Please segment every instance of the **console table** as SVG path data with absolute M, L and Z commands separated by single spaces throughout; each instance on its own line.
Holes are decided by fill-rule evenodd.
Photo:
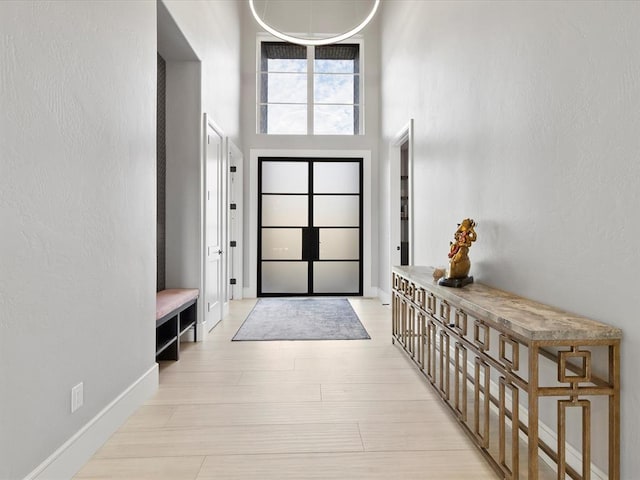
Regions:
M 569 478 L 590 480 L 596 464 L 608 464 L 608 480 L 620 480 L 620 346 L 622 330 L 477 283 L 459 289 L 440 286 L 433 280 L 433 267 L 394 267 L 392 275 L 392 340 L 402 346 L 500 476 L 507 479 Z

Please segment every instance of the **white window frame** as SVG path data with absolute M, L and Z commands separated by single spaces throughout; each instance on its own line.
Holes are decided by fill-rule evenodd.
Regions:
M 364 114 L 365 105 L 364 86 L 365 67 L 364 56 L 364 43 L 363 38 L 359 36 L 355 36 L 338 43 L 347 44 L 358 44 L 359 48 L 358 97 L 358 103 L 353 105 L 358 107 L 358 132 L 350 134 L 318 134 L 314 132 L 314 113 L 315 109 L 314 96 L 314 83 L 315 79 L 314 64 L 315 47 L 307 47 L 307 132 L 304 134 L 271 134 L 261 131 L 261 108 L 262 104 L 261 81 L 261 70 L 262 42 L 275 42 L 286 43 L 274 36 L 267 34 L 258 34 L 256 40 L 256 106 L 255 110 L 256 118 L 256 132 L 258 135 L 279 136 L 336 136 L 345 137 L 365 135 Z

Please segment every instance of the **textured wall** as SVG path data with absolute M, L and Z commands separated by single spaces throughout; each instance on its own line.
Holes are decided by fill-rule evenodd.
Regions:
M 156 91 L 156 26 L 155 3 L 146 1 L 110 2 L 24 1 L 0 2 L 0 215 L 0 479 L 22 479 L 154 364 L 155 258 L 155 113 Z M 70 389 L 81 380 L 84 384 L 84 408 L 70 414 Z
M 415 118 L 415 263 L 445 266 L 449 242 L 457 222 L 468 215 L 478 220 L 478 239 L 471 252 L 473 274 L 480 281 L 623 328 L 622 478 L 632 478 L 639 469 L 640 421 L 634 413 L 640 390 L 634 369 L 640 362 L 640 330 L 637 319 L 637 275 L 640 260 L 634 240 L 640 233 L 638 218 L 640 175 L 640 5 L 636 2 L 404 2 L 385 2 L 382 17 L 382 151 L 409 118 Z M 380 284 L 389 286 L 388 256 L 381 260 Z M 382 233 L 388 223 L 388 199 L 381 200 Z M 388 188 L 388 158 L 381 165 L 381 188 Z M 390 251 L 385 236 L 381 235 L 381 253 Z M 603 463 L 602 456 L 594 455 L 596 462 Z

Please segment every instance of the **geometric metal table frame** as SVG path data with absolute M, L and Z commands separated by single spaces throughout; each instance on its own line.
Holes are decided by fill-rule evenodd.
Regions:
M 620 341 L 622 333 L 619 329 L 543 305 L 478 283 L 457 289 L 439 286 L 433 280 L 431 267 L 394 267 L 392 277 L 392 341 L 401 345 L 455 416 L 465 431 L 499 474 L 506 479 L 530 478 L 591 479 L 592 441 L 592 418 L 594 414 L 605 415 L 608 423 L 608 479 L 620 479 Z M 555 444 L 540 439 L 540 404 L 542 400 L 555 400 Z M 579 432 L 581 465 L 572 465 L 567 461 L 568 411 L 579 412 L 580 420 L 570 432 Z M 606 411 L 591 404 L 598 398 L 606 399 Z M 549 379 L 551 369 L 555 370 L 555 378 Z

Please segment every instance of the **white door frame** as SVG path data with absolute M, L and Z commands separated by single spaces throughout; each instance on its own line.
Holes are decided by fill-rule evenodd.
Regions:
M 257 219 L 258 191 L 258 157 L 298 158 L 302 157 L 339 158 L 363 158 L 363 225 L 361 225 L 363 232 L 363 297 L 369 297 L 376 296 L 378 292 L 373 289 L 371 276 L 372 264 L 372 230 L 371 207 L 371 150 L 306 150 L 250 149 L 249 194 L 249 244 L 248 248 L 249 272 L 249 284 L 244 286 L 244 298 L 257 298 Z
M 400 265 L 401 260 L 399 248 L 401 239 L 400 208 L 400 192 L 401 148 L 404 143 L 408 143 L 408 173 L 409 177 L 408 190 L 409 242 L 409 265 L 413 265 L 414 253 L 414 226 L 413 181 L 414 177 L 413 166 L 413 150 L 414 122 L 411 118 L 395 136 L 391 142 L 389 151 L 390 167 L 389 177 L 390 181 L 389 240 L 389 251 L 390 266 L 389 271 L 396 265 Z M 391 280 L 389 277 L 387 286 L 389 293 Z
M 235 277 L 236 285 L 230 285 L 227 281 L 227 292 L 226 299 L 238 300 L 243 298 L 243 254 L 244 250 L 243 241 L 243 169 L 244 157 L 242 151 L 227 137 L 227 201 L 228 208 L 226 210 L 228 215 L 227 230 L 227 240 L 225 244 L 227 248 L 227 264 L 228 272 L 224 277 L 229 280 Z M 235 247 L 231 247 L 230 241 L 235 241 Z M 235 173 L 230 172 L 231 167 L 235 167 Z M 230 209 L 231 204 L 235 204 L 235 210 Z

